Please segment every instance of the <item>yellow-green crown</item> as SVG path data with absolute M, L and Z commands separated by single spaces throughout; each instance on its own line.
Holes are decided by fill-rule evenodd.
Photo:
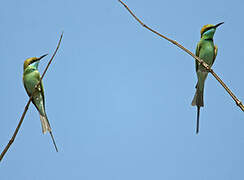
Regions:
M 33 57 L 26 59 L 24 62 L 24 70 L 33 62 L 37 61 L 39 58 L 35 57 Z
M 201 34 L 201 37 L 205 31 L 213 27 L 215 27 L 215 25 L 211 24 L 206 24 L 208 25 L 204 25 L 201 30 L 200 32 Z

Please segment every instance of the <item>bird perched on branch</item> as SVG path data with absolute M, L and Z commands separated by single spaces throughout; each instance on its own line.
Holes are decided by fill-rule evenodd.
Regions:
M 54 138 L 52 134 L 51 128 L 46 114 L 45 107 L 44 90 L 42 80 L 39 84 L 39 82 L 41 79 L 40 73 L 38 71 L 38 65 L 40 60 L 48 54 L 46 54 L 38 58 L 36 57 L 29 58 L 25 60 L 24 65 L 23 80 L 24 86 L 26 91 L 30 98 L 32 95 L 32 102 L 35 106 L 39 113 L 42 127 L 42 132 L 45 133 L 48 131 L 50 134 L 54 145 L 57 152 L 59 152 L 58 151 Z M 38 87 L 35 86 L 39 85 L 38 86 Z
M 220 25 L 224 23 L 225 22 L 222 22 L 215 25 L 209 24 L 202 27 L 201 32 L 201 38 L 197 45 L 196 51 L 196 55 L 200 58 L 211 67 L 213 64 L 217 55 L 217 53 L 218 49 L 216 45 L 214 45 L 213 38 L 214 35 L 216 30 Z M 196 132 L 198 135 L 199 129 L 199 125 L 200 107 L 204 106 L 203 98 L 204 88 L 204 84 L 208 74 L 208 72 L 196 59 L 196 71 L 198 80 L 196 86 L 196 92 L 194 97 L 192 101 L 192 106 L 197 106 L 197 123 Z

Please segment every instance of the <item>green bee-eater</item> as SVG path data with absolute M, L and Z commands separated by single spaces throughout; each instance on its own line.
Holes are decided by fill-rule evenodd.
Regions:
M 52 133 L 49 121 L 48 122 L 47 116 L 45 111 L 45 107 L 44 92 L 43 83 L 41 82 L 37 89 L 35 88 L 41 78 L 40 74 L 38 71 L 38 65 L 40 60 L 48 54 L 46 54 L 38 58 L 34 57 L 26 59 L 24 63 L 23 81 L 26 91 L 30 98 L 31 94 L 32 96 L 32 103 L 34 104 L 40 115 L 40 117 L 42 128 L 42 132 L 45 133 L 48 131 L 50 134 L 54 145 L 57 152 L 58 152 L 58 150 L 53 136 Z
M 224 23 L 222 22 L 215 25 L 209 24 L 204 26 L 201 30 L 201 38 L 197 45 L 196 52 L 196 56 L 197 56 L 203 60 L 211 67 L 213 64 L 217 55 L 218 48 L 215 44 L 214 46 L 213 37 L 217 27 Z M 192 106 L 197 106 L 197 122 L 196 133 L 200 132 L 199 131 L 199 125 L 200 107 L 204 107 L 203 97 L 204 89 L 204 85 L 208 72 L 203 66 L 199 64 L 197 60 L 196 61 L 196 71 L 198 79 L 198 81 L 196 87 L 196 92 L 194 97 L 192 101 Z

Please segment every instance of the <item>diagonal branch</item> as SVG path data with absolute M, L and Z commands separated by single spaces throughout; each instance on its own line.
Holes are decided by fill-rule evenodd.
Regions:
M 143 23 L 129 8 L 123 1 L 119 0 L 118 0 L 129 12 L 141 25 L 152 32 L 165 39 L 177 46 L 187 53 L 195 59 L 210 72 L 223 87 L 229 94 L 236 103 L 241 109 L 243 111 L 244 111 L 244 107 L 242 103 L 233 93 L 227 86 L 219 77 L 210 67 L 207 63 L 205 63 L 202 59 L 198 57 L 190 51 L 184 47 L 180 44 L 173 40 L 167 37 L 152 29 Z
M 17 127 L 16 128 L 12 137 L 8 143 L 5 148 L 2 152 L 0 156 L 0 163 L 1 161 L 11 145 L 13 143 L 18 132 L 24 119 L 24 118 L 29 106 L 32 99 L 32 97 L 31 95 L 26 105 L 23 113 Z M 46 73 L 46 72 L 55 56 L 58 50 L 63 36 L 63 31 L 62 33 L 59 40 L 57 47 L 53 54 L 53 55 L 50 60 L 43 73 L 39 82 L 38 83 L 35 88 L 37 89 L 37 88 L 40 84 L 43 78 Z

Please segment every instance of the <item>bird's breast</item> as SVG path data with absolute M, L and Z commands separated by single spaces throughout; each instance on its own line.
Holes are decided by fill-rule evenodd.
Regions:
M 35 88 L 35 86 L 36 86 L 38 82 L 38 78 L 36 76 L 36 72 L 30 72 L 32 73 L 28 73 L 23 76 L 23 81 L 25 86 L 28 93 L 31 94 L 34 92 Z
M 199 57 L 205 61 L 208 65 L 212 66 L 214 59 L 214 47 L 213 43 L 207 43 L 203 45 L 200 50 Z

